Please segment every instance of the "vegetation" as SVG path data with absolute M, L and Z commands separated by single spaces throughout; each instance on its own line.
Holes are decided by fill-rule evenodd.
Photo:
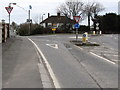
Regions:
M 90 29 L 90 19 L 93 20 L 93 23 L 95 23 L 94 20 L 96 15 L 100 12 L 104 10 L 105 8 L 100 3 L 96 2 L 94 2 L 90 3 L 90 2 L 86 4 L 87 3 L 77 0 L 67 0 L 66 2 L 61 4 L 57 9 L 57 12 L 62 13 L 60 14 L 66 15 L 70 18 L 73 18 L 73 16 L 81 16 L 80 21 L 84 20 L 87 16 L 88 17 L 88 21 L 89 31 Z
M 100 30 L 102 30 L 103 33 L 109 33 L 107 34 L 111 33 L 114 33 L 119 34 L 120 33 L 119 29 L 120 31 L 120 15 L 116 15 L 115 13 L 108 13 L 108 14 L 101 16 L 98 17 L 98 18 L 100 25 L 99 24 Z
M 18 31 L 17 29 L 17 33 L 21 36 L 24 36 L 29 35 L 29 25 L 26 23 L 20 25 Z
M 120 27 L 120 15 L 116 15 L 115 13 L 108 13 L 108 14 L 101 16 L 97 16 L 97 22 L 99 22 L 99 27 L 102 32 L 107 34 L 116 33 L 114 34 L 119 34 L 120 32 L 119 33 Z M 40 34 L 52 34 L 53 32 L 51 29 L 52 28 L 45 28 L 43 27 L 39 24 L 31 24 L 31 29 L 30 33 L 31 35 Z M 22 24 L 21 24 L 17 30 L 17 33 L 22 36 L 30 35 L 29 34 L 29 24 L 25 23 L 24 23 Z M 54 32 L 58 33 L 74 33 L 75 31 L 76 30 L 69 27 L 70 26 L 63 25 L 63 26 L 56 28 L 58 29 Z M 79 29 L 78 28 L 79 33 L 90 32 L 89 27 L 90 26 L 81 25 Z M 15 24 L 12 25 L 15 26 Z
M 30 35 L 41 34 L 48 34 L 52 33 L 52 30 L 49 28 L 43 28 L 41 25 L 37 24 L 31 24 L 31 30 L 29 32 L 29 24 L 28 23 L 25 23 L 21 24 L 17 30 L 17 33 L 21 36 L 25 36 L 29 35 L 30 32 Z

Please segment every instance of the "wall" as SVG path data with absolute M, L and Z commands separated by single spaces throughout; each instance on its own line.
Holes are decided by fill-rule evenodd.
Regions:
M 0 21 L 0 43 L 2 43 L 2 23 Z

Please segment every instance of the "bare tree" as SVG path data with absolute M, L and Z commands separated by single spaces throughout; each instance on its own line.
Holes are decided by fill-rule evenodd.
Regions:
M 17 24 L 14 22 L 13 21 L 11 25 L 13 29 L 14 31 L 17 27 Z
M 57 12 L 62 13 L 60 14 L 66 15 L 70 18 L 73 18 L 73 16 L 79 15 L 77 16 L 82 15 L 83 11 L 84 3 L 78 0 L 67 0 L 66 2 L 62 4 L 57 8 Z
M 96 2 L 94 2 L 86 4 L 83 11 L 88 17 L 88 25 L 90 30 L 90 16 L 93 21 L 94 19 L 97 14 L 105 9 L 100 3 Z
M 41 15 L 39 14 L 40 15 L 36 15 L 33 17 L 33 21 L 37 24 L 39 24 L 41 21 Z

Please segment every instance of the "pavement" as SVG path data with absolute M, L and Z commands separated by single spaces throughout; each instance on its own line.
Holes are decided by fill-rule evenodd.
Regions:
M 3 75 L 2 80 L 2 88 L 41 88 L 43 87 L 42 84 L 40 76 L 39 70 L 37 65 L 39 61 L 38 62 L 38 57 L 36 53 L 35 49 L 33 45 L 27 38 L 17 37 L 12 37 L 8 39 L 7 42 L 2 44 L 2 77 Z
M 2 87 L 2 44 L 0 42 L 0 90 Z

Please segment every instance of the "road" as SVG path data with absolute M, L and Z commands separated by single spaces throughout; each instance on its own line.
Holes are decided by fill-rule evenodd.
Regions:
M 46 67 L 47 68 L 49 73 L 51 73 L 50 75 L 52 79 L 55 86 L 55 87 L 66 88 L 117 88 L 118 86 L 118 67 L 117 62 L 118 64 L 118 59 L 114 58 L 116 59 L 112 60 L 113 56 L 108 58 L 109 57 L 104 57 L 107 55 L 100 55 L 100 52 L 96 52 L 99 50 L 95 50 L 97 48 L 97 49 L 100 48 L 99 51 L 104 51 L 106 52 L 105 48 L 112 50 L 111 52 L 115 51 L 114 52 L 115 55 L 118 56 L 118 50 L 117 46 L 118 44 L 116 35 L 112 36 L 107 35 L 99 36 L 90 36 L 90 41 L 99 43 L 101 47 L 78 47 L 70 43 L 69 40 L 73 40 L 75 39 L 74 36 L 76 35 L 68 35 L 64 34 L 66 35 L 50 35 L 36 36 L 32 36 L 28 37 L 31 42 L 35 45 L 39 52 L 39 53 L 42 54 L 43 63 L 45 59 L 45 63 Z M 81 36 L 78 38 L 81 38 L 82 35 L 78 35 Z M 108 52 L 106 53 L 110 56 Z M 92 51 L 90 50 L 94 50 L 94 51 Z M 112 41 L 111 39 L 112 37 Z M 47 66 L 46 64 L 47 62 Z

